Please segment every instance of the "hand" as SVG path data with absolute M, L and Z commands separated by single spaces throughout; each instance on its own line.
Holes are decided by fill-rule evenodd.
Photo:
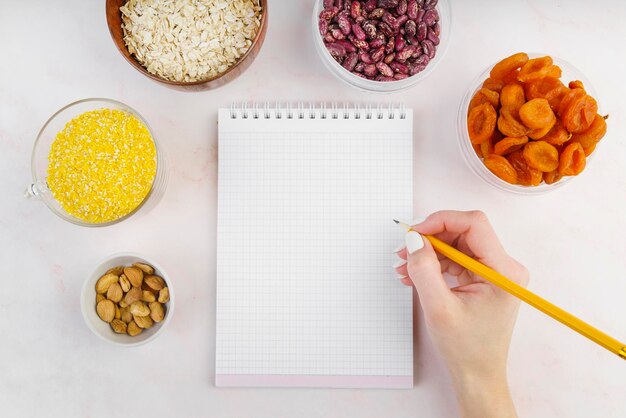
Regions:
M 506 368 L 509 346 L 519 306 L 519 300 L 435 252 L 428 241 L 419 235 L 433 235 L 522 285 L 528 284 L 528 274 L 527 269 L 507 254 L 499 241 L 486 216 L 481 212 L 441 211 L 430 216 L 423 222 L 412 227 L 416 232 L 407 232 L 406 241 L 407 246 L 397 253 L 408 262 L 395 269 L 403 277 L 402 282 L 407 285 L 414 285 L 418 293 L 429 334 L 446 362 L 454 383 L 463 416 L 470 417 L 512 417 L 516 416 L 508 390 Z M 443 279 L 443 272 L 456 278 L 458 286 L 450 288 Z

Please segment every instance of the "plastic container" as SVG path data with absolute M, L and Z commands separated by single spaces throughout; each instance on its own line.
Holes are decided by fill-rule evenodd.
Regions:
M 174 311 L 175 297 L 171 279 L 158 263 L 149 258 L 139 254 L 127 252 L 114 254 L 101 261 L 85 280 L 81 294 L 81 311 L 86 324 L 94 334 L 103 340 L 116 345 L 128 347 L 133 347 L 143 345 L 157 338 L 164 330 L 171 320 Z M 154 274 L 163 278 L 169 290 L 170 301 L 165 304 L 165 315 L 162 321 L 145 330 L 140 334 L 133 337 L 126 334 L 118 334 L 113 331 L 110 325 L 99 318 L 96 311 L 96 296 L 95 285 L 98 279 L 105 274 L 107 270 L 120 266 L 129 266 L 136 262 L 140 262 L 150 265 L 156 270 Z
M 471 171 L 486 183 L 499 190 L 521 195 L 536 195 L 545 193 L 563 186 L 573 180 L 576 176 L 563 177 L 560 181 L 552 184 L 541 183 L 537 186 L 526 186 L 509 184 L 496 176 L 485 166 L 482 160 L 473 149 L 469 136 L 467 126 L 467 110 L 470 102 L 475 93 L 481 88 L 482 84 L 489 76 L 490 71 L 499 60 L 490 65 L 472 81 L 462 100 L 458 111 L 457 124 L 458 132 L 457 136 L 459 147 L 464 159 Z M 573 80 L 583 81 L 586 91 L 600 103 L 599 99 L 591 84 L 579 70 L 571 64 L 550 54 L 540 53 L 528 53 L 530 59 L 550 55 L 556 65 L 562 68 L 561 80 L 565 85 Z M 585 170 L 589 170 L 589 163 L 596 151 L 587 158 L 587 166 Z
M 151 208 L 155 206 L 164 194 L 167 182 L 166 158 L 162 146 L 158 144 L 154 133 L 145 119 L 129 106 L 115 100 L 99 98 L 81 100 L 67 105 L 54 114 L 43 126 L 35 142 L 32 154 L 31 164 L 33 183 L 27 187 L 25 194 L 27 198 L 43 201 L 52 212 L 61 218 L 76 225 L 92 227 L 101 227 L 116 224 L 139 212 L 145 213 Z M 64 210 L 60 203 L 56 201 L 46 182 L 48 166 L 48 156 L 52 145 L 58 132 L 71 120 L 82 113 L 103 108 L 122 110 L 135 116 L 147 127 L 155 144 L 157 159 L 157 168 L 151 189 L 141 204 L 130 213 L 120 218 L 104 223 L 90 223 L 75 217 Z
M 437 51 L 434 57 L 423 71 L 415 75 L 402 80 L 385 82 L 365 79 L 355 75 L 343 68 L 332 56 L 325 46 L 318 27 L 319 15 L 323 8 L 323 0 L 316 0 L 313 10 L 312 21 L 312 30 L 313 40 L 316 49 L 322 61 L 326 67 L 336 78 L 349 85 L 368 92 L 387 93 L 408 89 L 426 78 L 433 72 L 446 53 L 447 48 L 451 31 L 450 31 L 452 20 L 450 5 L 448 0 L 439 0 L 438 4 L 436 8 L 439 14 L 441 22 L 440 43 L 437 47 Z

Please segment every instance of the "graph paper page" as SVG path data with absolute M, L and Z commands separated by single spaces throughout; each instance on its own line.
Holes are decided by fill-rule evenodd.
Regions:
M 403 242 L 404 233 L 392 220 L 396 218 L 410 219 L 412 212 L 412 112 L 407 110 L 405 119 L 399 110 L 385 110 L 382 120 L 375 115 L 370 119 L 353 110 L 335 119 L 316 110 L 312 119 L 308 113 L 301 119 L 276 118 L 276 109 L 266 110 L 268 118 L 233 118 L 230 108 L 219 111 L 219 150 L 216 336 L 216 385 L 224 386 L 412 387 L 413 379 L 412 290 L 401 284 L 391 266 L 398 260 L 392 251 Z

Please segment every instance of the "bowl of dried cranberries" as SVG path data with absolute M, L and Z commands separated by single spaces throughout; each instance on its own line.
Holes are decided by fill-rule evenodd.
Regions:
M 606 133 L 608 115 L 601 114 L 593 87 L 580 71 L 565 61 L 552 56 L 537 54 L 517 53 L 490 66 L 476 78 L 463 98 L 458 115 L 459 144 L 469 168 L 486 182 L 499 189 L 520 194 L 540 194 L 563 185 L 583 172 L 597 145 Z
M 450 3 L 445 0 L 317 0 L 313 8 L 312 25 L 313 38 L 317 52 L 328 70 L 340 80 L 350 85 L 369 92 L 391 92 L 405 89 L 416 84 L 431 74 L 444 55 L 449 39 L 451 20 Z

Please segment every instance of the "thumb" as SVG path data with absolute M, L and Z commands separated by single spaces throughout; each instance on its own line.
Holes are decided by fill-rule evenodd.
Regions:
M 423 309 L 428 312 L 441 305 L 443 301 L 452 295 L 443 278 L 441 271 L 441 265 L 433 248 L 429 241 L 425 239 L 418 233 L 414 231 L 410 231 L 405 235 L 405 240 L 407 251 L 407 268 L 409 275 L 415 286 L 420 298 Z

